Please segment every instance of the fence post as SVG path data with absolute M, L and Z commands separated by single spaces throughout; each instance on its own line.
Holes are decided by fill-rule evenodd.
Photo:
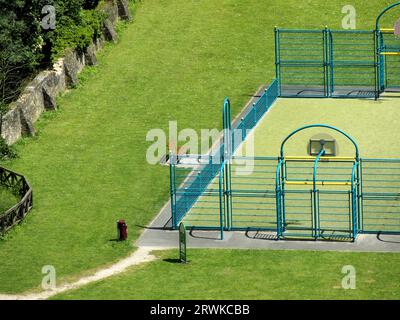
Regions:
M 220 216 L 220 237 L 222 241 L 224 237 L 224 215 L 225 211 L 224 200 L 225 196 L 224 183 L 224 168 L 225 164 L 224 161 L 221 165 L 220 169 L 219 182 L 219 196 Z
M 280 82 L 281 84 L 280 73 L 280 50 L 279 35 L 279 31 L 278 27 L 275 27 L 274 31 L 275 41 L 275 56 L 276 76 L 278 87 L 278 95 L 280 98 L 281 94 L 281 87 Z
M 170 179 L 170 188 L 171 208 L 172 227 L 174 230 L 177 226 L 176 216 L 175 189 L 175 185 L 176 181 L 175 176 L 175 168 L 174 159 L 172 151 L 170 151 L 169 153 Z
M 252 109 L 254 113 L 253 123 L 253 127 L 256 125 L 257 121 L 257 114 L 256 105 L 257 104 L 253 103 Z
M 244 119 L 242 116 L 241 120 L 241 124 L 240 125 L 242 129 L 242 143 L 245 139 L 246 135 L 246 133 L 244 125 Z

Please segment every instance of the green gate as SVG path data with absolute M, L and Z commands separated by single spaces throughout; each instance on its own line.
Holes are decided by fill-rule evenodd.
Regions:
M 229 213 L 229 230 L 254 230 L 275 231 L 277 218 L 276 213 L 275 169 L 276 171 L 277 158 L 261 157 L 250 158 L 237 156 L 233 156 L 231 163 L 231 180 L 228 193 L 231 205 Z
M 358 147 L 356 143 L 349 135 L 337 128 L 328 125 L 317 124 L 301 127 L 290 134 L 282 141 L 279 162 L 276 172 L 277 208 L 278 219 L 277 224 L 277 238 L 295 237 L 335 239 L 341 238 L 355 240 L 358 232 L 357 222 L 360 211 L 361 186 Z M 344 157 L 330 156 L 325 140 L 321 140 L 318 148 L 315 152 L 316 156 L 312 156 L 310 146 L 310 157 L 285 156 L 285 145 L 289 140 L 300 132 L 312 128 L 321 128 L 335 131 L 345 137 L 353 144 L 355 151 L 354 156 Z
M 327 28 L 323 30 L 291 30 L 275 28 L 275 53 L 276 77 L 279 82 L 279 93 L 281 97 L 329 97 L 352 98 L 379 98 L 380 94 L 386 91 L 400 91 L 400 10 L 394 10 L 400 8 L 400 1 L 384 9 L 377 19 L 375 30 L 366 31 L 360 30 L 346 30 L 334 31 Z M 382 18 L 387 18 L 385 22 L 391 24 L 390 28 L 381 27 L 385 19 Z
M 298 238 L 351 239 L 356 238 L 356 217 L 358 210 L 357 198 L 359 194 L 357 188 L 358 182 L 356 174 L 353 178 L 353 170 L 357 170 L 357 163 L 355 158 L 329 158 L 330 157 L 285 157 L 281 164 L 277 179 L 279 184 L 281 206 L 280 211 L 280 229 L 277 234 L 282 238 L 294 237 Z
M 395 90 L 400 88 L 400 39 L 396 37 L 391 29 L 383 29 L 378 34 L 379 50 L 378 48 L 379 56 L 379 88 L 381 92 Z
M 325 32 L 309 30 L 287 30 L 275 29 L 276 67 L 277 79 L 279 79 L 279 95 L 285 97 L 295 97 L 299 96 L 306 97 L 324 97 L 329 95 L 328 88 L 328 73 L 327 62 L 328 58 L 326 54 L 328 44 L 328 40 Z
M 326 28 L 322 31 L 300 30 L 291 30 L 275 29 L 276 57 L 276 73 L 279 80 L 279 91 L 281 97 L 318 97 L 377 98 L 379 94 L 377 83 L 377 71 L 376 38 L 374 31 L 333 31 Z
M 380 92 L 388 91 L 392 91 L 394 90 L 398 92 L 400 88 L 400 9 L 400 2 L 398 2 L 385 8 L 377 18 L 376 23 L 376 28 L 378 67 L 378 87 Z

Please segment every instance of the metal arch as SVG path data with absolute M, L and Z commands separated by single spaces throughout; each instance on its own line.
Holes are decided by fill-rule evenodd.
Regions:
M 353 138 L 349 135 L 343 131 L 333 126 L 321 124 L 312 124 L 314 125 L 310 125 L 304 126 L 294 131 L 287 136 L 283 141 L 281 145 L 280 152 L 280 156 L 282 160 L 284 157 L 284 147 L 287 141 L 296 134 L 301 131 L 311 128 L 319 128 L 317 127 L 323 128 L 330 129 L 340 133 L 341 134 L 351 141 L 355 148 L 356 153 L 356 157 L 355 157 L 358 161 L 359 157 L 359 149 L 357 144 Z
M 383 16 L 389 11 L 395 7 L 400 6 L 400 1 L 389 6 L 382 11 L 378 16 L 376 22 L 376 30 L 379 31 L 380 29 L 380 21 Z

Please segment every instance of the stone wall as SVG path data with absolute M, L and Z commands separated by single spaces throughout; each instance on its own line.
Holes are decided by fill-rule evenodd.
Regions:
M 119 19 L 127 20 L 131 20 L 131 16 L 129 10 L 129 0 L 111 0 L 106 3 L 103 9 L 106 13 L 106 19 L 103 26 L 103 35 L 97 39 L 83 52 L 67 50 L 65 57 L 60 59 L 54 64 L 52 69 L 41 72 L 26 86 L 18 100 L 10 105 L 10 110 L 3 116 L 2 131 L 2 135 L 7 144 L 12 144 L 25 135 L 31 136 L 35 135 L 35 131 L 34 124 L 43 112 L 57 109 L 56 98 L 60 93 L 77 84 L 78 80 L 78 75 L 86 65 L 94 65 L 97 63 L 96 54 L 103 46 L 105 41 L 117 41 L 118 37 L 115 30 L 115 26 Z

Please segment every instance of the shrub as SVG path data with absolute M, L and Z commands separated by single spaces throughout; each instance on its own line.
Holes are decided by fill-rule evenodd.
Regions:
M 94 37 L 99 36 L 104 15 L 95 9 L 100 0 L 0 0 L 0 103 L 7 104 L 16 98 L 20 92 L 22 81 L 37 69 L 47 67 L 57 58 L 63 55 L 66 48 L 83 50 L 91 41 Z M 46 5 L 53 5 L 56 10 L 56 30 L 43 30 L 40 24 L 42 19 L 42 8 Z
M 50 37 L 51 49 L 51 55 L 50 59 L 53 61 L 62 56 L 67 48 L 82 50 L 88 46 L 94 38 L 98 37 L 101 33 L 102 24 L 104 19 L 104 14 L 98 11 L 92 10 L 82 10 L 80 13 L 80 21 L 78 22 L 72 18 L 66 15 L 57 20 L 57 27 L 54 32 Z
M 26 77 L 37 67 L 39 62 L 42 58 L 42 54 L 40 50 L 41 41 L 39 24 L 37 22 L 31 12 L 27 13 L 29 9 L 25 1 L 16 1 L 0 0 L 1 9 L 0 16 L 0 103 L 8 103 L 14 99 L 19 93 L 22 79 Z
M 5 138 L 0 137 L 0 160 L 13 159 L 17 157 L 17 153 L 15 151 L 13 147 L 7 145 L 4 139 Z

